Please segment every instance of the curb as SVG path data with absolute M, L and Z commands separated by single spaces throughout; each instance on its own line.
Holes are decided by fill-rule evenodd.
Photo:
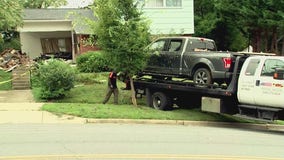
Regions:
M 106 123 L 125 124 L 155 124 L 174 125 L 194 126 L 201 126 L 216 127 L 235 128 L 241 129 L 256 130 L 267 131 L 280 132 L 284 132 L 284 125 L 264 124 L 258 124 L 238 123 L 219 122 L 199 121 L 193 121 L 173 120 L 146 120 L 148 119 L 143 120 L 123 119 L 86 119 L 86 123 Z

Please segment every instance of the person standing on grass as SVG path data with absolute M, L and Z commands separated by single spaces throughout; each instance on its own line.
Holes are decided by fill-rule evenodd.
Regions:
M 118 104 L 118 95 L 119 91 L 118 93 L 117 82 L 117 74 L 115 70 L 111 71 L 113 72 L 110 72 L 108 79 L 108 90 L 106 94 L 105 98 L 103 102 L 103 104 L 107 103 L 111 96 L 111 94 L 114 94 L 114 104 Z

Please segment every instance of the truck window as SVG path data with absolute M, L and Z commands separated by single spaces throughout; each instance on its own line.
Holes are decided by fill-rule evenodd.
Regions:
M 267 59 L 264 64 L 262 68 L 261 76 L 270 76 L 272 77 L 274 73 L 276 68 L 284 68 L 284 62 L 282 60 L 274 59 Z
M 180 51 L 181 49 L 182 43 L 182 39 L 174 39 L 176 40 L 171 40 L 169 46 L 169 50 L 170 52 L 175 51 Z
M 152 43 L 149 49 L 153 51 L 165 51 L 165 48 L 166 40 L 157 40 L 159 41 L 154 41 L 156 42 Z
M 260 61 L 259 59 L 252 59 L 250 60 L 245 72 L 245 75 L 249 76 L 253 76 L 254 75 Z
M 188 51 L 216 51 L 215 43 L 213 41 L 201 40 L 193 39 L 195 40 L 189 40 L 189 44 L 187 48 Z

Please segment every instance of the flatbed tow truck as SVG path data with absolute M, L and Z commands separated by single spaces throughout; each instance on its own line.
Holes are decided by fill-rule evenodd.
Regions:
M 143 77 L 134 78 L 134 84 L 137 98 L 146 96 L 147 105 L 156 109 L 163 110 L 170 110 L 175 105 L 179 107 L 201 107 L 201 111 L 220 113 L 224 113 L 234 115 L 240 115 L 244 117 L 271 121 L 279 119 L 284 120 L 284 57 L 274 56 L 272 54 L 256 53 L 241 53 L 236 55 L 235 61 L 233 63 L 234 67 L 232 72 L 232 76 L 228 85 L 218 85 L 214 84 L 210 85 L 204 85 L 193 83 L 192 81 L 182 80 L 174 80 L 174 78 L 170 78 L 158 79 Z

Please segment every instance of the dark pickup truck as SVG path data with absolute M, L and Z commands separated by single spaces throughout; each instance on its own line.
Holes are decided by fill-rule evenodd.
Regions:
M 161 79 L 162 78 L 170 78 L 174 77 L 185 78 L 192 80 L 196 83 L 203 84 L 212 84 L 213 82 L 222 83 L 230 79 L 233 65 L 234 57 L 232 52 L 221 52 L 216 50 L 216 46 L 214 41 L 210 39 L 194 37 L 187 37 L 182 36 L 178 37 L 163 37 L 156 40 L 148 46 L 151 51 L 151 55 L 147 65 L 145 69 L 143 70 L 142 75 L 150 75 L 153 77 Z

